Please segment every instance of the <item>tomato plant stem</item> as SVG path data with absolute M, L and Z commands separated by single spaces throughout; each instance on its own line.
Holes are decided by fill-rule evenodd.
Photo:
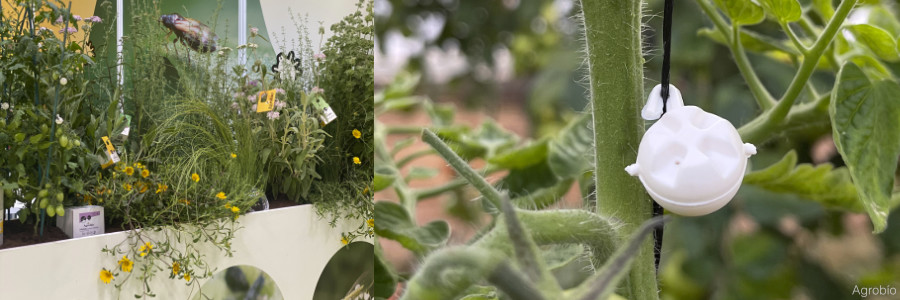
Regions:
M 639 181 L 627 174 L 623 169 L 635 161 L 638 147 L 644 130 L 643 121 L 640 117 L 640 109 L 644 99 L 643 90 L 643 61 L 641 47 L 641 1 L 603 0 L 581 0 L 586 40 L 587 59 L 590 75 L 591 98 L 595 146 L 595 175 L 597 210 L 599 214 L 621 220 L 622 226 L 618 239 L 623 241 L 634 232 L 643 222 L 651 217 L 652 205 Z M 625 298 L 638 300 L 658 298 L 652 241 L 644 241 L 627 278 L 622 291 Z

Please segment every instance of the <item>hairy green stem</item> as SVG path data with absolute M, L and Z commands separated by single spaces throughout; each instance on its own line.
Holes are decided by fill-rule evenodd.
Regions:
M 496 207 L 500 208 L 500 192 L 498 191 L 473 169 L 446 144 L 437 135 L 425 128 L 422 132 L 422 137 L 423 141 L 430 145 L 456 170 L 458 174 L 464 178 L 478 190 L 484 198 L 491 202 Z
M 500 263 L 495 269 L 488 278 L 490 282 L 499 288 L 512 299 L 523 300 L 541 300 L 545 299 L 539 291 L 535 289 L 535 287 L 529 284 L 527 280 L 518 274 L 518 272 L 506 263 Z
M 644 131 L 644 123 L 640 116 L 640 109 L 644 99 L 643 88 L 643 61 L 641 47 L 641 0 L 581 0 L 587 51 L 587 59 L 590 75 L 591 98 L 595 147 L 595 178 L 598 214 L 621 220 L 623 226 L 618 240 L 622 240 L 634 231 L 652 215 L 652 206 L 649 198 L 638 180 L 628 175 L 623 168 L 636 161 L 637 150 Z M 625 283 L 623 291 L 626 298 L 638 300 L 658 299 L 652 242 L 646 241 L 643 246 Z

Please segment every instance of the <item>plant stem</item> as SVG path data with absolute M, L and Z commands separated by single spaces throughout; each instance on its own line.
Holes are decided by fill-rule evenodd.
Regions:
M 591 97 L 595 144 L 595 176 L 598 214 L 621 220 L 623 226 L 619 234 L 619 240 L 624 240 L 646 220 L 652 216 L 652 205 L 639 181 L 627 174 L 623 168 L 636 161 L 636 154 L 644 129 L 639 113 L 643 99 L 643 61 L 641 49 L 641 1 L 603 0 L 581 0 L 585 27 L 588 65 L 590 70 Z M 648 240 L 643 245 L 625 282 L 623 297 L 637 300 L 658 299 L 652 242 Z
M 456 170 L 458 174 L 464 178 L 478 190 L 486 200 L 490 201 L 495 207 L 500 208 L 501 196 L 499 192 L 480 175 L 473 169 L 434 133 L 428 129 L 424 129 L 422 133 L 422 140 L 430 145 Z
M 840 5 L 822 33 L 804 58 L 797 73 L 782 98 L 774 108 L 766 111 L 740 128 L 739 132 L 744 142 L 757 144 L 769 138 L 782 128 L 783 124 L 791 122 L 787 118 L 793 104 L 811 76 L 819 60 L 833 39 L 844 20 L 858 0 L 844 0 Z
M 740 72 L 745 79 L 750 90 L 761 109 L 767 110 L 775 105 L 775 100 L 761 82 L 751 65 L 740 41 L 740 26 L 735 24 L 729 26 L 712 5 L 706 0 L 697 0 L 697 2 L 708 17 L 711 19 L 715 26 L 731 45 L 730 50 L 737 66 Z M 727 30 L 731 27 L 732 31 Z M 800 51 L 804 51 L 801 47 Z

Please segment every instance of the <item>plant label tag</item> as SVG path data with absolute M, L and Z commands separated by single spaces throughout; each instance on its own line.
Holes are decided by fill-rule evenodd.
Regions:
M 323 125 L 326 125 L 331 122 L 335 120 L 337 116 L 329 105 L 324 100 L 321 96 L 316 96 L 313 101 L 313 105 L 322 113 L 318 116 Z
M 57 216 L 57 226 L 65 232 L 65 234 L 71 238 L 77 238 L 103 234 L 105 233 L 103 207 L 94 205 L 89 205 L 85 206 L 67 207 L 65 216 Z
M 266 112 L 273 110 L 276 97 L 276 89 L 265 91 L 261 91 L 257 96 L 257 113 Z
M 120 159 L 114 147 L 107 136 L 103 136 L 102 139 L 104 143 L 106 146 L 106 153 L 109 160 L 109 161 L 100 167 L 104 169 L 111 165 L 120 161 Z

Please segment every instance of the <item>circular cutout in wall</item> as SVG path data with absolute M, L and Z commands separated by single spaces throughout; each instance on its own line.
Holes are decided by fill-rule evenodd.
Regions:
M 225 300 L 241 300 L 250 299 L 283 300 L 284 298 L 279 288 L 273 279 L 267 273 L 256 267 L 248 265 L 236 265 L 217 272 L 207 282 L 202 285 L 199 293 L 195 295 L 194 300 L 204 300 L 208 299 Z
M 313 300 L 358 299 L 371 299 L 371 296 L 367 298 L 363 295 L 371 295 L 374 281 L 374 246 L 366 242 L 353 242 L 340 250 L 330 259 L 318 280 Z

